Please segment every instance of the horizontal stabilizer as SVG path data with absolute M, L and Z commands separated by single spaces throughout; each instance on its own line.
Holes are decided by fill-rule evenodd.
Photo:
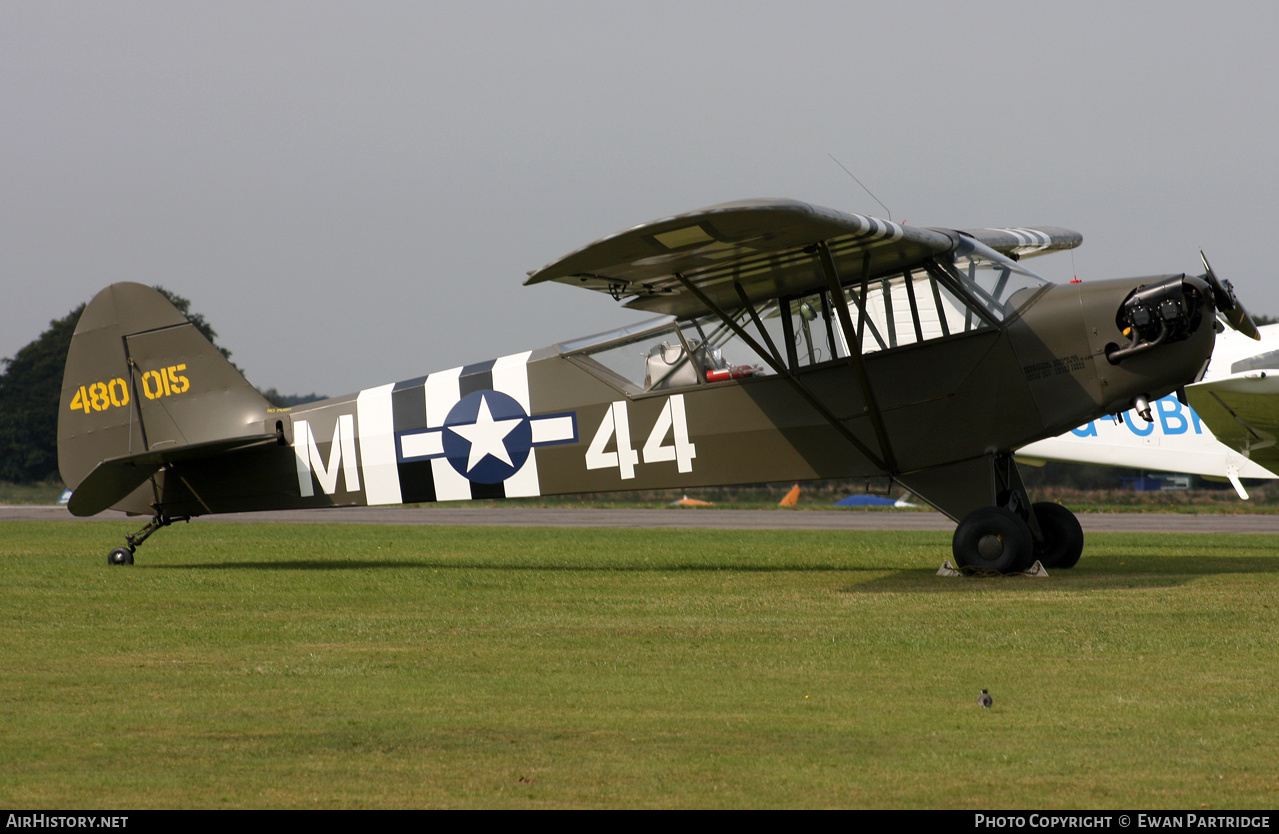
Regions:
M 74 516 L 90 516 L 112 507 L 131 493 L 167 464 L 198 459 L 255 446 L 277 444 L 281 438 L 274 433 L 231 438 L 183 446 L 177 446 L 109 459 L 99 463 L 75 489 L 68 503 L 68 509 Z

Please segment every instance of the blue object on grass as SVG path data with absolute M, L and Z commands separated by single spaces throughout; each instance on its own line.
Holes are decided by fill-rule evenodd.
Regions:
M 888 497 L 872 495 L 852 495 L 835 502 L 835 506 L 848 507 L 890 506 L 897 506 L 897 500 Z

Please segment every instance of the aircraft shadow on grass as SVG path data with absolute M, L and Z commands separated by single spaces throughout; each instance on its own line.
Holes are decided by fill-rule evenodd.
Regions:
M 1237 574 L 1279 574 L 1279 558 L 1275 558 L 1273 544 L 1259 544 L 1237 548 L 1241 550 L 1256 550 L 1256 555 L 1232 556 L 1182 556 L 1110 555 L 1103 549 L 1100 554 L 1090 555 L 1088 572 L 1075 571 L 1068 575 L 1069 582 L 1051 581 L 1066 574 L 1051 575 L 1048 579 L 1011 575 L 1003 577 L 1003 581 L 974 583 L 970 580 L 937 577 L 935 568 L 897 570 L 883 568 L 890 574 L 866 582 L 842 585 L 839 591 L 850 594 L 874 594 L 891 592 L 944 593 L 969 591 L 1020 593 L 1028 592 L 1069 594 L 1080 592 L 1094 593 L 1099 590 L 1141 590 L 1181 586 L 1206 576 Z
M 795 573 L 886 574 L 866 581 L 841 584 L 838 592 L 856 594 L 897 592 L 948 593 L 975 590 L 1015 593 L 1028 592 L 1072 593 L 1082 591 L 1140 589 L 1179 586 L 1204 576 L 1235 574 L 1279 574 L 1279 561 L 1270 542 L 1235 546 L 1236 552 L 1245 551 L 1244 555 L 1222 556 L 1177 556 L 1110 554 L 1105 549 L 1089 562 L 1089 571 L 1057 575 L 1071 581 L 1064 583 L 1032 577 L 1008 576 L 1001 582 L 975 584 L 971 579 L 938 577 L 936 567 L 902 568 L 893 566 L 849 565 L 838 560 L 815 564 L 760 564 L 758 557 L 744 556 L 739 560 L 714 564 L 667 563 L 591 564 L 586 557 L 571 563 L 534 559 L 527 562 L 492 562 L 479 559 L 357 559 L 224 561 L 201 563 L 150 564 L 146 569 L 167 571 L 238 570 L 326 572 L 391 570 L 488 571 L 499 573 L 726 573 L 760 574 Z M 944 547 L 938 547 L 938 568 L 945 557 Z

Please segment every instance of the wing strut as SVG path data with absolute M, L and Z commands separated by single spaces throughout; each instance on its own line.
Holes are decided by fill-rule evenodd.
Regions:
M 890 469 L 882 459 L 859 439 L 786 367 L 781 363 L 775 349 L 770 351 L 760 344 L 729 315 L 680 272 L 675 272 L 674 276 L 704 307 L 715 315 L 767 363 L 781 377 L 787 380 L 794 390 L 834 428 L 877 467 L 886 473 L 892 474 L 896 472 L 895 466 Z M 748 304 L 747 308 L 758 322 L 753 306 Z M 739 287 L 738 293 L 744 295 Z
M 820 264 L 827 281 L 832 300 L 836 300 L 835 309 L 846 343 L 849 364 L 853 366 L 880 449 L 883 459 L 888 463 L 887 472 L 897 472 L 897 464 L 887 434 L 885 425 L 867 373 L 861 351 L 846 303 L 843 303 L 843 293 L 837 269 L 826 242 L 818 242 L 817 249 Z M 863 257 L 862 286 L 866 286 L 869 279 L 869 253 Z M 862 320 L 867 321 L 864 307 L 859 305 Z
M 781 355 L 767 330 L 762 323 L 758 314 L 740 283 L 734 282 L 734 288 L 748 314 L 768 346 L 771 356 L 780 363 Z

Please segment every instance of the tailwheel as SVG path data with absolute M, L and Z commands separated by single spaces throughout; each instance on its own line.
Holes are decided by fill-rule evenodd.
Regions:
M 112 550 L 108 556 L 108 565 L 134 565 L 134 553 L 152 534 L 162 527 L 168 526 L 176 521 L 189 521 L 190 516 L 184 516 L 172 518 L 163 513 L 157 505 L 157 514 L 149 523 L 136 533 L 126 535 L 126 545 Z
M 959 567 L 979 568 L 1004 573 L 1020 572 L 1029 568 L 1033 563 L 1035 556 L 1034 539 L 1026 522 L 1013 511 L 1003 507 L 984 507 L 972 512 L 962 520 L 955 532 L 952 543 L 953 554 Z
M 1045 568 L 1071 568 L 1076 565 L 1081 555 L 1084 543 L 1084 537 L 1081 525 L 1075 515 L 1064 506 L 1050 502 L 1033 503 L 1032 509 L 1043 536 L 1043 541 L 1034 543 L 1034 558 L 1038 559 Z
M 134 552 L 132 548 L 126 547 L 119 547 L 112 550 L 108 556 L 108 565 L 132 565 L 134 562 Z

